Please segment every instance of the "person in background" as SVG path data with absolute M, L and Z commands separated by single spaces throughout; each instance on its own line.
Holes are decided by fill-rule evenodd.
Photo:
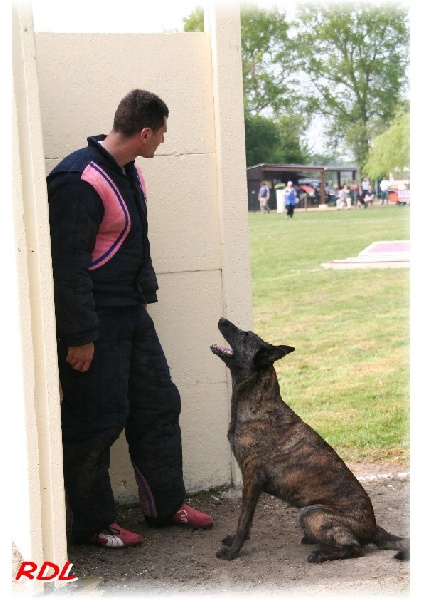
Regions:
M 361 188 L 362 186 L 363 193 L 366 194 L 369 185 L 369 181 L 368 177 L 364 177 L 362 181 Z
M 358 190 L 356 206 L 357 209 L 361 209 L 362 207 L 367 208 L 364 198 L 365 198 L 365 194 L 363 191 L 361 184 L 358 186 Z
M 335 197 L 336 201 L 336 209 L 339 210 L 343 209 L 344 207 L 344 201 L 341 193 L 341 189 L 338 189 L 338 186 L 335 187 L 336 193 Z
M 365 200 L 366 207 L 373 208 L 374 194 L 373 185 L 369 182 L 367 191 L 365 195 L 364 202 Z
M 263 181 L 260 186 L 259 193 L 260 212 L 264 215 L 265 212 L 270 213 L 270 209 L 268 205 L 268 202 L 270 198 L 270 191 L 265 182 Z
M 67 505 L 71 516 L 71 535 L 73 542 L 93 544 L 108 548 L 119 548 L 138 545 L 144 540 L 140 534 L 123 529 L 116 521 L 116 508 L 109 476 L 110 448 L 124 429 L 139 494 L 140 506 L 147 524 L 152 527 L 176 525 L 205 529 L 213 526 L 213 519 L 186 504 L 182 464 L 181 432 L 179 422 L 181 403 L 179 392 L 172 379 L 167 361 L 146 305 L 157 302 L 158 285 L 151 258 L 148 232 L 146 187 L 141 170 L 135 162 L 135 158 L 151 159 L 164 139 L 169 111 L 163 100 L 147 90 L 133 89 L 119 102 L 110 133 L 88 137 L 88 145 L 64 158 L 47 177 L 54 286 L 59 373 L 63 394 L 61 409 L 64 481 Z
M 352 205 L 355 206 L 357 205 L 358 193 L 358 188 L 356 180 L 353 180 L 350 187 L 350 192 L 352 196 Z
M 339 196 L 337 200 L 337 209 L 341 209 L 345 207 L 348 209 L 352 208 L 351 207 L 351 201 L 350 192 L 348 187 L 346 183 L 344 183 L 340 191 L 339 192 Z
M 288 181 L 286 186 L 284 190 L 285 201 L 286 213 L 286 218 L 293 218 L 296 202 L 296 198 L 297 196 L 296 191 L 293 187 L 292 181 Z
M 389 203 L 389 180 L 385 177 L 384 176 L 380 183 L 381 197 L 381 205 L 385 205 L 384 204 L 388 205 Z
M 339 210 L 340 210 L 347 206 L 346 205 L 342 188 L 336 190 L 336 209 Z

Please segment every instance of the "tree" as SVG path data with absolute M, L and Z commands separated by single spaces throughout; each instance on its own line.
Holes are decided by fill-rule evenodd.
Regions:
M 309 154 L 308 148 L 300 141 L 302 130 L 302 120 L 294 115 L 284 115 L 276 119 L 252 114 L 245 112 L 246 160 L 247 166 L 251 166 L 261 163 L 294 163 L 303 164 L 307 161 Z
M 275 123 L 271 119 L 258 115 L 252 115 L 247 112 L 245 114 L 245 137 L 246 159 L 247 167 L 262 163 L 276 163 L 281 162 L 280 141 L 280 133 Z
M 293 61 L 292 42 L 288 34 L 289 25 L 286 19 L 286 13 L 275 9 L 264 9 L 252 4 L 241 6 L 241 38 L 246 138 L 246 150 L 247 166 L 263 162 L 293 162 L 304 163 L 308 152 L 301 140 L 305 134 L 309 123 L 308 116 L 295 113 L 293 107 L 298 101 L 297 95 L 301 92 L 300 86 L 289 86 L 289 76 L 295 71 Z M 204 13 L 202 8 L 197 7 L 184 21 L 184 31 L 204 31 Z
M 306 82 L 302 103 L 306 113 L 318 113 L 324 116 L 328 123 L 327 134 L 335 147 L 342 142 L 351 149 L 360 168 L 365 164 L 372 138 L 381 125 L 391 121 L 406 86 L 407 78 L 409 38 L 408 25 L 408 11 L 400 6 L 387 3 L 356 3 L 345 3 L 303 4 L 298 7 L 294 26 L 297 52 Z
M 327 156 L 339 156 L 341 151 L 347 150 L 352 153 L 357 166 L 362 170 L 367 160 L 371 141 L 386 129 L 406 93 L 409 43 L 408 10 L 400 5 L 383 2 L 357 3 L 333 2 L 296 5 L 295 19 L 289 22 L 285 12 L 274 9 L 266 9 L 253 5 L 241 5 L 241 37 L 245 111 L 247 116 L 262 116 L 280 124 L 280 118 L 292 119 L 292 134 L 283 136 L 285 142 L 295 137 L 298 148 L 302 147 L 313 116 L 321 116 L 326 124 Z M 203 10 L 198 8 L 185 21 L 185 30 L 204 30 Z M 273 130 L 266 121 L 262 138 L 269 135 L 268 146 L 273 147 Z M 258 155 L 247 136 L 246 147 L 248 157 Z M 259 120 L 251 120 L 250 126 L 258 125 Z M 259 148 L 261 143 L 256 138 L 255 149 Z M 297 127 L 297 120 L 301 120 L 301 128 Z
M 299 88 L 288 86 L 289 75 L 294 71 L 292 45 L 288 33 L 289 25 L 286 19 L 286 13 L 275 9 L 263 9 L 251 4 L 241 7 L 241 36 L 244 94 L 244 103 L 246 110 L 253 114 L 277 114 L 282 110 L 292 110 Z
M 290 93 L 286 86 L 287 77 L 293 69 L 291 52 L 286 47 L 291 44 L 287 34 L 289 26 L 286 20 L 286 14 L 276 9 L 265 9 L 253 4 L 241 5 L 241 38 L 244 93 L 244 104 L 247 111 L 253 114 L 263 114 L 266 110 L 271 113 L 276 113 L 283 107 L 291 107 Z M 188 17 L 184 18 L 184 31 L 204 31 L 204 8 L 196 7 Z
M 194 31 L 203 32 L 204 30 L 204 11 L 202 7 L 198 6 L 190 13 L 191 14 L 184 18 L 183 17 L 184 29 L 185 32 L 196 32 Z
M 310 161 L 311 152 L 305 140 L 307 127 L 306 121 L 301 115 L 290 113 L 279 114 L 276 120 L 279 129 L 282 159 L 280 162 L 304 164 Z
M 368 154 L 368 159 L 364 167 L 365 171 L 371 179 L 379 179 L 396 171 L 402 171 L 409 168 L 410 164 L 410 115 L 408 109 L 400 106 L 391 125 L 386 131 L 375 137 Z

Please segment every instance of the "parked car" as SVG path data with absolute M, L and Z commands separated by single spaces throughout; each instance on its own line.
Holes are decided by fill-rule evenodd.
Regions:
M 304 191 L 311 196 L 314 196 L 315 191 L 313 186 L 306 184 L 302 184 L 304 185 L 300 185 L 300 189 Z
M 299 182 L 300 189 L 306 192 L 312 204 L 320 204 L 320 180 L 316 179 L 309 179 L 301 178 Z M 336 193 L 335 189 L 334 189 L 327 184 L 325 186 L 325 202 L 330 205 L 336 205 Z

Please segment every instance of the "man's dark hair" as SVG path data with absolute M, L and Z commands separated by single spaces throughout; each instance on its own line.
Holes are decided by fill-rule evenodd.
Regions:
M 120 102 L 115 113 L 113 125 L 113 130 L 124 135 L 128 138 L 146 127 L 150 128 L 155 132 L 159 130 L 164 124 L 165 118 L 170 114 L 167 105 L 157 95 L 145 90 L 135 89 L 127 94 Z

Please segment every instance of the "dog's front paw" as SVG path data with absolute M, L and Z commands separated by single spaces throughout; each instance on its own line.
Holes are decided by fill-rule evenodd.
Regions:
M 231 546 L 235 537 L 235 535 L 230 535 L 230 534 L 220 541 L 226 546 Z
M 226 547 L 219 549 L 216 553 L 216 557 L 217 557 L 224 560 L 231 560 L 235 559 L 238 555 L 238 552 L 234 552 L 230 547 Z

